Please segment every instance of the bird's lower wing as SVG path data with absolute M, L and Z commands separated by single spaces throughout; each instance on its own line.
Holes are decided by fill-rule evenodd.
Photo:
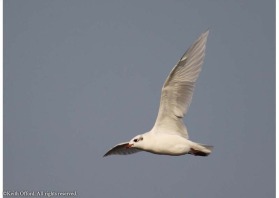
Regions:
M 130 148 L 132 147 L 128 148 L 127 145 L 128 147 L 128 142 L 124 142 L 126 143 L 121 143 L 117 145 L 108 151 L 103 157 L 105 157 L 111 155 L 125 155 L 132 154 L 142 151 L 136 148 Z

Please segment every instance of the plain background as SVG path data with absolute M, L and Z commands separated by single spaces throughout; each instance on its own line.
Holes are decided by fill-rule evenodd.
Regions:
M 275 1 L 247 0 L 224 1 L 188 0 L 133 1 L 49 0 L 5 0 L 4 5 L 4 144 L 4 191 L 77 191 L 79 197 L 131 197 L 135 198 L 150 197 L 193 197 L 224 198 L 247 197 L 259 198 L 275 196 Z M 215 145 L 214 152 L 208 157 L 182 156 L 178 157 L 160 156 L 142 152 L 134 155 L 103 158 L 103 154 L 115 144 L 130 140 L 133 136 L 150 130 L 157 115 L 161 88 L 166 77 L 180 57 L 198 36 L 209 28 L 210 30 L 206 52 L 205 63 L 196 87 L 192 103 L 185 119 L 191 139 L 198 142 Z

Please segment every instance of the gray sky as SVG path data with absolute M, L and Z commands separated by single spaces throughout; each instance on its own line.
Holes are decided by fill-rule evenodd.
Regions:
M 4 190 L 53 191 L 77 191 L 80 197 L 131 197 L 136 198 L 149 197 L 153 198 L 188 197 L 227 198 L 244 197 L 246 198 L 275 197 L 275 2 L 270 0 L 200 1 L 170 1 L 166 0 L 148 1 L 119 1 L 63 0 L 56 1 L 20 0 L 5 0 L 4 5 L 4 179 Z M 209 27 L 210 31 L 203 70 L 198 81 L 191 106 L 185 119 L 191 139 L 198 142 L 215 145 L 214 153 L 206 158 L 190 156 L 173 157 L 152 155 L 144 152 L 128 156 L 115 156 L 103 158 L 103 154 L 115 144 L 128 140 L 136 135 L 150 130 L 157 115 L 161 88 L 165 79 L 179 58 L 198 36 Z

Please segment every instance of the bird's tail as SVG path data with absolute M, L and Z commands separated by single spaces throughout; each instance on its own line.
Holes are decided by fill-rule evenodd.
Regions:
M 192 145 L 190 151 L 189 155 L 190 154 L 197 156 L 207 156 L 212 152 L 213 148 L 213 146 L 206 145 L 197 143 L 196 143 Z

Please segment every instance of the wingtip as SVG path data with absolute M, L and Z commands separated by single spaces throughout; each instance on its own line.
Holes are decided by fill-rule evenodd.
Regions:
M 210 29 L 209 28 L 204 32 L 202 33 L 201 37 L 203 37 L 207 38 L 209 34 Z
M 205 46 L 205 44 L 207 41 L 207 40 L 209 33 L 209 28 L 204 32 L 200 35 L 200 37 L 195 41 L 198 42 L 204 43 Z
M 103 155 L 103 158 L 108 156 L 110 154 L 107 153 Z

